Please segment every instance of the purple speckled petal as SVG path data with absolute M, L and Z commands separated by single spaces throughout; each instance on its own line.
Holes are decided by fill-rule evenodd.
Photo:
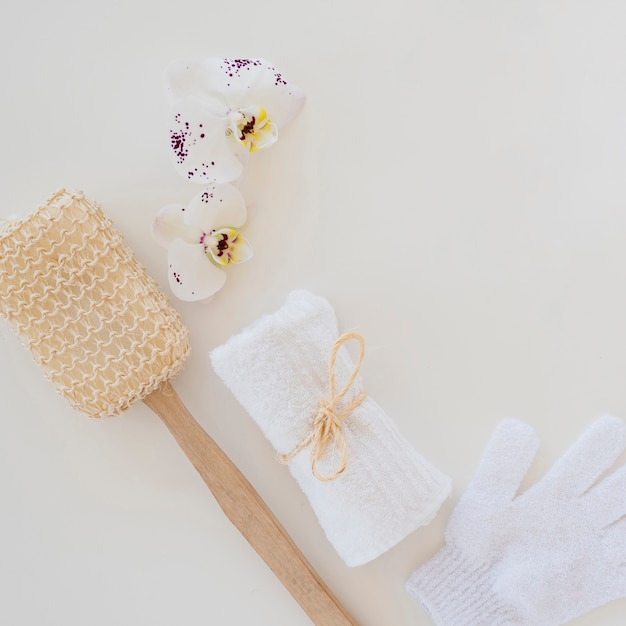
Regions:
M 247 212 L 244 199 L 240 192 L 235 186 L 226 183 L 220 184 L 216 183 L 209 185 L 192 199 L 185 212 L 185 220 L 187 224 L 199 227 L 205 232 L 227 226 L 238 228 L 243 225 L 247 217 Z
M 207 94 L 222 98 L 235 110 L 253 105 L 261 106 L 266 110 L 269 118 L 279 128 L 287 123 L 299 113 L 305 102 L 304 92 L 298 87 L 290 82 L 269 62 L 263 59 L 244 59 L 210 58 L 204 61 L 194 71 L 194 76 Z
M 243 170 L 243 165 L 233 151 L 233 141 L 226 136 L 226 117 L 216 112 L 220 109 L 225 110 L 219 101 L 206 97 L 190 97 L 180 101 L 172 109 L 170 131 L 170 151 L 176 168 L 181 175 L 192 182 L 203 184 L 210 182 L 229 182 L 238 179 Z
M 193 301 L 204 300 L 211 297 L 224 285 L 226 278 L 225 272 L 212 263 L 207 257 L 202 244 L 193 244 L 187 243 L 178 238 L 169 248 L 168 257 L 168 277 L 170 286 L 175 296 L 184 301 Z

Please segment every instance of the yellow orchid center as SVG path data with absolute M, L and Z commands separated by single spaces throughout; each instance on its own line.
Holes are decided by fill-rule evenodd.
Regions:
M 267 116 L 267 111 L 262 107 L 257 105 L 254 105 L 234 111 L 229 111 L 227 116 L 228 122 L 227 134 L 233 138 L 250 152 L 255 152 L 258 150 L 269 146 L 276 142 L 277 138 L 277 131 L 276 127 Z
M 208 233 L 204 234 L 201 240 L 205 248 L 205 255 L 220 265 L 228 265 L 232 263 L 240 263 L 249 259 L 252 255 L 252 251 L 248 242 L 237 230 L 230 228 L 213 229 Z

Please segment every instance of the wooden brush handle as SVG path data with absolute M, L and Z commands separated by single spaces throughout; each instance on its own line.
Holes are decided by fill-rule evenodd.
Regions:
M 303 555 L 277 519 L 246 478 L 210 436 L 202 428 L 185 407 L 169 382 L 165 382 L 155 391 L 142 401 L 161 418 L 209 488 L 227 516 L 272 570 L 300 605 L 316 626 L 357 626 L 356 622 L 351 618 Z

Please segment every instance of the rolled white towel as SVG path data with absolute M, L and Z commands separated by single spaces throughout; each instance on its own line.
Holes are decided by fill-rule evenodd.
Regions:
M 275 313 L 262 317 L 211 353 L 211 361 L 216 372 L 261 429 L 274 448 L 288 463 L 292 474 L 307 497 L 328 539 L 348 566 L 361 565 L 381 555 L 419 527 L 430 522 L 451 491 L 450 479 L 425 460 L 409 443 L 386 413 L 365 393 L 358 369 L 343 343 L 354 336 L 339 338 L 338 325 L 334 310 L 326 300 L 302 289 L 289 294 L 285 305 Z M 315 428 L 320 436 L 326 427 L 334 438 L 327 446 L 315 447 Z

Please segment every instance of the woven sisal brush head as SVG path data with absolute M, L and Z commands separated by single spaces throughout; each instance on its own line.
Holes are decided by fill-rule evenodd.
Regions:
M 97 206 L 78 192 L 60 190 L 28 217 L 0 230 L 0 311 L 52 381 L 73 407 L 93 417 L 117 414 L 139 399 L 160 417 L 211 490 L 222 509 L 316 624 L 356 625 L 242 473 L 189 413 L 168 380 L 181 370 L 189 350 L 187 332 L 179 316 L 133 254 L 113 225 Z
M 136 401 L 142 399 L 180 371 L 189 351 L 187 332 L 179 316 L 136 258 L 118 231 L 97 205 L 79 192 L 61 189 L 26 218 L 12 224 L 0 233 L 0 311 L 48 377 L 73 407 L 93 418 L 118 414 Z

